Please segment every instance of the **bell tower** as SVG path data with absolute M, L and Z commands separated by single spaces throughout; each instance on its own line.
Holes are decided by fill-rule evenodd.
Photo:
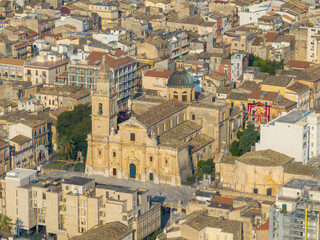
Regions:
M 94 139 L 96 138 L 107 137 L 112 134 L 112 130 L 117 130 L 117 96 L 116 87 L 113 81 L 113 77 L 112 73 L 109 68 L 106 58 L 105 54 L 104 54 L 101 62 L 99 74 L 97 82 L 97 89 L 93 90 L 92 97 L 92 138 Z

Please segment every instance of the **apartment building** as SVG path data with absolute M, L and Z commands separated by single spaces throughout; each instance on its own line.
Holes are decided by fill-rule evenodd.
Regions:
M 269 229 L 269 233 L 270 239 L 278 240 L 291 239 L 301 239 L 316 240 L 320 238 L 320 220 L 319 216 L 320 206 L 319 202 L 320 196 L 320 182 L 295 178 L 282 186 L 277 196 L 276 206 L 270 210 Z
M 127 102 L 129 97 L 133 92 L 137 85 L 137 64 L 135 59 L 129 57 L 128 53 L 121 51 L 123 50 L 115 49 L 108 53 L 94 52 L 90 53 L 88 57 L 84 60 L 72 60 L 69 66 L 69 85 L 76 86 L 80 86 L 84 88 L 96 89 L 96 86 L 99 73 L 100 66 L 103 55 L 105 54 L 108 65 L 113 75 L 114 83 L 117 88 L 117 93 L 118 105 L 120 110 L 127 109 Z
M 11 167 L 12 169 L 19 168 L 24 168 L 28 167 L 33 166 L 33 151 L 32 138 L 27 137 L 23 135 L 19 134 L 11 139 L 10 140 L 9 142 L 11 147 Z
M 104 2 L 100 1 L 102 2 L 96 2 L 95 4 L 91 5 L 89 5 L 89 11 L 95 13 L 99 14 L 98 15 L 101 19 L 101 26 L 102 30 L 103 30 L 117 26 L 121 23 L 120 22 L 119 10 L 117 6 L 111 2 Z
M 67 70 L 68 59 L 62 55 L 48 54 L 43 56 L 37 56 L 31 59 L 26 61 L 24 65 L 24 81 L 32 82 L 32 84 L 37 84 L 41 83 L 49 85 L 54 85 L 57 78 L 61 73 Z
M 23 166 L 28 163 L 33 165 L 36 164 L 42 160 L 47 156 L 51 146 L 51 136 L 52 134 L 48 122 L 44 120 L 23 120 L 20 122 L 16 123 L 9 126 L 9 131 L 8 138 L 11 141 L 16 141 L 18 137 L 23 136 L 32 139 L 32 150 L 33 160 L 26 161 L 21 165 Z M 19 142 L 20 145 L 24 143 Z
M 319 126 L 320 122 L 320 114 L 314 112 L 301 110 L 294 110 L 288 113 L 283 113 L 283 115 L 276 118 L 268 123 L 261 126 L 261 131 L 260 142 L 256 143 L 256 150 L 262 150 L 271 149 L 287 155 L 294 158 L 296 162 L 300 162 L 306 164 L 310 159 L 320 155 L 320 148 L 319 144 L 320 138 L 320 130 Z
M 86 232 L 94 227 L 117 221 L 135 230 L 134 235 L 134 239 L 143 239 L 160 227 L 160 205 L 152 205 L 147 190 L 141 189 L 133 190 L 129 188 L 113 185 L 106 185 L 96 184 L 93 178 L 73 177 L 69 179 L 57 179 L 45 178 L 35 179 L 36 171 L 23 169 L 16 169 L 9 172 L 3 182 L 6 194 L 1 195 L 10 197 L 10 200 L 3 199 L 6 203 L 7 215 L 13 219 L 19 218 L 23 223 L 21 229 L 26 231 L 39 226 L 45 227 L 46 231 L 49 236 L 56 236 L 58 240 L 69 239 L 75 236 L 79 236 Z
M 7 58 L 4 58 L 0 59 L 0 79 L 8 80 L 12 80 L 23 81 L 24 79 L 24 73 L 23 75 L 24 70 L 24 66 L 25 60 L 19 59 Z
M 237 82 L 239 77 L 247 70 L 249 63 L 249 54 L 245 52 L 239 51 L 237 52 L 231 56 L 231 81 L 233 82 Z
M 80 104 L 87 104 L 91 102 L 90 90 L 89 89 L 85 89 L 81 87 L 69 86 L 64 86 L 60 87 L 56 86 L 58 87 L 45 87 L 41 88 L 39 92 L 35 94 L 35 98 L 39 100 L 43 107 L 48 107 L 51 109 L 57 109 L 63 107 L 67 108 L 71 108 L 71 109 Z
M 0 174 L 2 175 L 4 174 L 11 169 L 11 165 L 10 160 L 11 162 L 11 157 L 10 146 L 8 142 L 2 141 L 0 139 Z
M 186 32 L 184 31 L 177 30 L 177 31 L 170 32 L 166 32 L 162 35 L 160 37 L 168 42 L 170 54 L 170 59 L 173 60 L 177 59 L 180 55 L 187 55 L 190 49 L 190 45 L 188 40 L 188 36 Z

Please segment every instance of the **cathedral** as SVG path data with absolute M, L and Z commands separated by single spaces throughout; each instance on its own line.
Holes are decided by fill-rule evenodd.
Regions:
M 206 160 L 210 158 L 219 159 L 226 147 L 234 137 L 236 132 L 242 127 L 243 118 L 241 109 L 230 109 L 226 103 L 213 102 L 210 94 L 204 93 L 196 94 L 194 81 L 191 75 L 185 70 L 182 57 L 176 63 L 176 70 L 169 78 L 167 84 L 166 97 L 152 96 L 144 94 L 132 99 L 132 113 L 130 119 L 118 124 L 117 117 L 117 97 L 115 84 L 105 57 L 103 57 L 100 67 L 99 77 L 97 83 L 97 87 L 92 93 L 92 131 L 87 137 L 88 145 L 86 168 L 86 173 L 95 174 L 122 179 L 130 179 L 139 181 L 179 185 L 186 180 L 186 177 L 191 176 L 196 168 L 199 160 Z

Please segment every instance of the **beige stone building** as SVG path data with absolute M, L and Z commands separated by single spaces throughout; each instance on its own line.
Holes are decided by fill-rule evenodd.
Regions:
M 95 4 L 89 5 L 89 11 L 95 13 L 99 14 L 98 15 L 101 19 L 101 28 L 102 30 L 106 30 L 106 29 L 118 26 L 120 24 L 119 11 L 118 7 L 114 4 L 106 2 L 96 2 Z
M 169 76 L 174 72 L 171 70 L 162 70 L 164 71 L 158 70 L 149 70 L 145 72 L 145 73 L 142 77 L 142 86 L 144 89 L 153 90 L 157 92 L 157 95 L 162 96 L 166 96 L 166 87 Z
M 58 240 L 69 239 L 82 234 L 95 227 L 117 221 L 127 226 L 134 231 L 134 239 L 143 239 L 160 227 L 160 204 L 151 205 L 148 190 L 140 189 L 133 190 L 129 188 L 113 185 L 106 185 L 96 184 L 92 178 L 73 177 L 69 179 L 46 178 L 37 179 L 36 170 L 18 169 L 18 168 L 7 173 L 6 177 L 2 182 L 2 211 L 12 219 L 19 219 L 21 224 L 19 228 L 28 232 L 34 228 L 45 227 L 46 233 L 50 236 L 56 236 Z
M 10 162 L 11 158 L 10 147 L 9 143 L 4 141 L 0 141 L 0 160 L 1 158 L 0 165 L 0 174 L 2 175 L 11 169 L 11 164 Z
M 239 157 L 227 156 L 218 164 L 216 164 L 216 176 L 221 182 L 222 188 L 231 189 L 236 192 L 241 193 L 247 193 L 253 196 L 263 195 L 266 196 L 276 196 L 280 186 L 286 182 L 292 179 L 295 175 L 305 179 L 312 179 L 316 171 L 316 167 L 300 165 L 294 162 L 294 158 L 288 156 L 271 150 L 263 150 L 261 151 L 249 152 Z
M 50 85 L 54 85 L 57 77 L 63 72 L 67 70 L 68 59 L 63 56 L 57 55 L 50 54 L 43 56 L 37 56 L 31 59 L 26 61 L 24 65 L 24 81 L 32 82 L 32 84 L 36 84 L 41 83 Z
M 19 59 L 7 58 L 3 58 L 1 59 L 0 60 L 0 75 L 1 79 L 10 80 L 24 81 L 24 76 L 23 72 L 24 68 L 24 64 L 25 60 Z
M 185 71 L 181 58 L 177 63 L 177 70 L 168 78 L 166 98 L 147 98 L 143 96 L 132 100 L 132 108 L 134 112 L 130 119 L 117 125 L 116 93 L 109 68 L 103 58 L 97 84 L 97 89 L 92 92 L 92 133 L 88 135 L 88 149 L 86 165 L 86 173 L 91 174 L 96 174 L 116 177 L 122 179 L 131 179 L 176 185 L 180 185 L 195 169 L 199 160 L 218 157 L 222 149 L 229 144 L 231 132 L 229 128 L 229 122 L 237 119 L 242 122 L 242 112 L 231 115 L 227 103 L 213 103 L 210 97 L 195 100 L 195 84 L 191 75 Z M 144 100 L 141 105 L 140 99 Z

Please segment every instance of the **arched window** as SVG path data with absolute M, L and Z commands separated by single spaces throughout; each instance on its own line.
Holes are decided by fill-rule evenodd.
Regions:
M 174 121 L 170 120 L 170 128 L 174 127 L 173 126 L 173 122 Z
M 191 95 L 193 95 L 193 91 L 191 89 L 190 94 L 190 100 L 193 100 L 193 96 Z
M 183 121 L 187 120 L 186 119 L 186 115 L 187 114 L 183 113 Z
M 176 123 L 179 124 L 179 116 L 177 116 L 176 119 Z
M 99 103 L 99 114 L 102 115 L 103 113 L 103 107 L 102 103 Z
M 224 112 L 222 116 L 223 122 L 226 118 L 226 113 Z
M 156 132 L 157 130 L 157 135 L 161 134 L 160 133 L 160 130 L 158 126 L 157 128 Z
M 178 92 L 174 91 L 173 94 L 173 98 L 178 99 Z
M 185 101 L 187 101 L 187 93 L 185 90 L 182 94 L 182 99 L 183 103 Z
M 166 123 L 164 123 L 163 126 L 163 131 L 166 131 Z

